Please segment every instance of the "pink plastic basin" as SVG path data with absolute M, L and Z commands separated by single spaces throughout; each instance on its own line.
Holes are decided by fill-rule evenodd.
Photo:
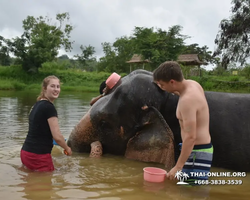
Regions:
M 121 76 L 114 72 L 114 73 L 111 74 L 106 81 L 106 85 L 111 89 L 115 86 L 118 81 L 120 80 Z
M 144 175 L 144 180 L 150 182 L 164 182 L 166 175 L 167 172 L 164 170 L 159 168 L 151 167 L 145 167 L 144 169 L 143 167 Z

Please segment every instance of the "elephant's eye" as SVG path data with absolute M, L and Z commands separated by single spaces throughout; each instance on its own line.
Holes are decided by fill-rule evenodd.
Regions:
M 100 126 L 102 130 L 107 130 L 105 131 L 112 129 L 112 126 L 107 122 L 103 120 L 100 122 Z
M 100 123 L 101 128 L 102 127 L 105 126 L 106 122 L 107 121 L 102 120 Z

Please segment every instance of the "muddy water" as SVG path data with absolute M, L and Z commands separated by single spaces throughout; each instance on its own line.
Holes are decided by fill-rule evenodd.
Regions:
M 72 157 L 68 157 L 63 154 L 61 148 L 56 146 L 53 148 L 52 155 L 56 171 L 49 173 L 45 173 L 31 172 L 23 168 L 19 156 L 20 149 L 26 135 L 28 127 L 28 113 L 38 92 L 12 92 L 0 91 L 0 195 L 1 199 L 9 200 L 30 199 L 34 200 L 63 199 L 100 199 L 104 200 L 137 199 L 176 199 L 180 200 L 197 199 L 250 199 L 250 174 L 243 178 L 239 177 L 233 178 L 244 182 L 242 185 L 211 185 L 195 187 L 188 187 L 176 185 L 176 182 L 167 181 L 159 184 L 148 183 L 143 180 L 143 167 L 150 166 L 163 167 L 163 165 L 133 161 L 118 156 L 106 155 L 99 159 L 89 158 L 87 154 L 82 154 L 74 153 Z M 66 139 L 75 125 L 89 108 L 89 100 L 95 95 L 87 94 L 67 94 L 62 92 L 60 97 L 55 103 L 59 116 L 59 121 L 62 132 Z M 228 170 L 212 168 L 212 172 L 224 172 Z M 217 177 L 212 179 L 233 179 L 231 178 Z

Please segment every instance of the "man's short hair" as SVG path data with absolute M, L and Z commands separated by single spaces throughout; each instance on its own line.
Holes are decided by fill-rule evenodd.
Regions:
M 106 80 L 104 81 L 100 84 L 99 90 L 100 94 L 103 94 L 103 90 L 106 86 Z
M 155 69 L 153 73 L 153 77 L 155 81 L 160 81 L 168 82 L 172 79 L 176 81 L 181 82 L 183 79 L 183 74 L 180 66 L 177 62 L 173 61 L 167 61 L 163 63 L 162 63 L 159 67 Z

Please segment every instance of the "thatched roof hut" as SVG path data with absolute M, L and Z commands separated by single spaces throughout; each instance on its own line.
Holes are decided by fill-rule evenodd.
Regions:
M 144 70 L 144 65 L 145 63 L 149 63 L 151 62 L 147 59 L 143 59 L 142 55 L 136 54 L 134 54 L 131 59 L 132 60 L 126 61 L 126 63 L 130 63 L 130 73 L 131 71 L 131 64 L 142 64 Z
M 182 54 L 181 56 L 180 54 L 177 60 L 177 62 L 182 63 L 184 65 L 194 65 L 198 66 L 197 65 L 199 66 L 205 64 L 207 64 L 199 60 L 198 54 Z
M 207 63 L 200 61 L 199 56 L 198 58 L 198 54 L 182 54 L 181 56 L 180 54 L 177 60 L 177 62 L 178 62 L 186 66 L 198 66 L 199 70 L 199 74 L 201 77 L 201 75 L 200 65 L 206 65 Z

